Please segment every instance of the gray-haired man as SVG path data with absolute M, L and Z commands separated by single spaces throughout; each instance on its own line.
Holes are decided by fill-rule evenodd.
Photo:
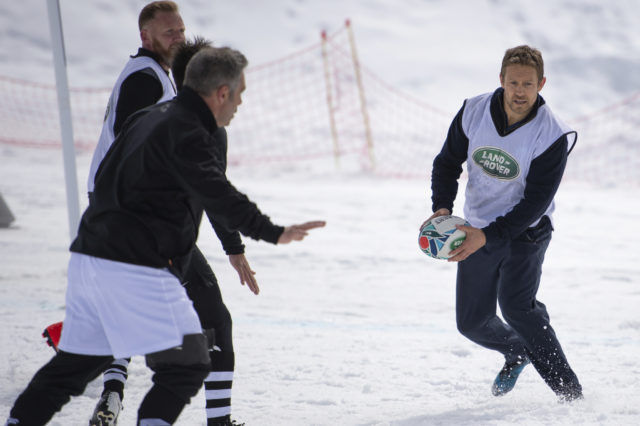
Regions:
M 44 425 L 73 395 L 77 395 L 116 358 L 146 355 L 147 364 L 154 372 L 154 385 L 141 403 L 138 413 L 138 426 L 173 424 L 188 401 L 198 392 L 208 371 L 209 358 L 206 338 L 200 331 L 200 322 L 180 282 L 181 260 L 193 249 L 203 211 L 231 230 L 235 229 L 255 239 L 281 244 L 304 239 L 308 230 L 325 225 L 321 220 L 283 228 L 273 224 L 246 196 L 235 189 L 220 168 L 219 147 L 214 135 L 218 126 L 228 125 L 237 110 L 245 86 L 244 69 L 248 63 L 241 53 L 228 48 L 207 48 L 195 55 L 187 67 L 184 87 L 174 100 L 149 107 L 136 113 L 128 120 L 97 171 L 91 203 L 83 215 L 76 240 L 72 243 L 64 327 L 57 355 L 38 372 L 14 404 L 8 424 Z

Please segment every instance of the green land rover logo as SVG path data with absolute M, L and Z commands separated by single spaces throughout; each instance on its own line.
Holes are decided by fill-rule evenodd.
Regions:
M 520 171 L 518 163 L 506 152 L 494 147 L 481 147 L 474 150 L 472 157 L 474 162 L 481 167 L 484 172 L 493 177 L 509 180 L 514 179 L 519 175 Z

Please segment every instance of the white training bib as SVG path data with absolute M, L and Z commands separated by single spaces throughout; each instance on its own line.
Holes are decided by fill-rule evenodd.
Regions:
M 60 349 L 67 352 L 86 355 L 113 355 L 116 359 L 151 353 L 182 345 L 184 335 L 202 333 L 201 325 L 192 303 L 178 279 L 167 270 L 113 261 L 72 252 L 68 270 L 68 285 L 66 295 L 66 307 L 62 333 L 59 345 Z
M 467 156 L 468 183 L 466 188 L 464 209 L 465 217 L 474 227 L 482 228 L 493 222 L 496 218 L 504 215 L 523 199 L 526 180 L 531 162 L 545 151 L 563 135 L 572 131 L 554 116 L 546 104 L 542 105 L 533 119 L 505 136 L 501 136 L 494 125 L 490 110 L 492 92 L 466 100 L 462 118 L 462 128 L 469 141 Z M 554 210 L 553 200 L 544 214 L 550 217 Z
M 94 186 L 95 176 L 100 164 L 113 142 L 115 138 L 113 127 L 115 123 L 116 113 L 116 107 L 118 102 L 120 89 L 123 82 L 132 74 L 143 69 L 148 68 L 152 69 L 158 77 L 163 87 L 163 94 L 158 103 L 172 99 L 176 94 L 175 88 L 170 78 L 162 67 L 153 59 L 147 56 L 139 56 L 130 59 L 127 63 L 116 81 L 108 102 L 102 129 L 97 145 L 92 158 L 87 184 L 88 192 L 93 192 Z

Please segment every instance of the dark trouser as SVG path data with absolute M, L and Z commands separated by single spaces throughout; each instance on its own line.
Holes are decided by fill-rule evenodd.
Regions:
M 183 279 L 188 296 L 192 301 L 201 323 L 203 329 L 215 329 L 215 344 L 224 352 L 233 352 L 232 333 L 232 323 L 231 316 L 223 301 L 221 293 L 216 277 L 206 259 L 199 249 L 195 247 L 191 254 L 191 258 L 189 266 L 184 274 Z
M 70 397 L 82 394 L 87 384 L 98 376 L 114 359 L 110 356 L 94 356 L 78 355 L 60 351 L 37 372 L 23 393 L 19 395 L 10 413 L 10 417 L 20 420 L 20 425 L 29 425 L 34 426 L 46 424 L 70 399 Z
M 146 355 L 147 366 L 154 371 L 153 380 L 154 385 L 147 394 L 141 404 L 138 411 L 138 420 L 159 418 L 170 424 L 175 422 L 185 405 L 189 403 L 191 398 L 196 395 L 209 371 L 210 361 L 208 351 L 209 343 L 203 334 L 197 335 L 185 335 L 182 346 Z
M 46 424 L 73 396 L 82 394 L 87 384 L 94 379 L 108 367 L 113 360 L 112 356 L 97 356 L 81 355 L 60 351 L 35 374 L 25 391 L 19 396 L 10 412 L 10 417 L 20 420 L 19 425 L 37 426 Z M 159 418 L 171 423 L 175 421 L 186 403 L 197 393 L 208 370 L 208 357 L 204 335 L 190 335 L 185 337 L 182 348 L 148 355 L 147 360 L 150 367 L 155 373 L 153 377 L 154 385 L 141 404 L 139 413 L 144 413 L 145 418 Z
M 197 247 L 191 252 L 191 260 L 183 279 L 188 296 L 192 300 L 203 329 L 215 329 L 215 344 L 220 350 L 210 350 L 211 370 L 204 382 L 205 389 L 207 420 L 209 425 L 220 424 L 222 420 L 228 419 L 231 411 L 231 396 L 232 380 L 235 363 L 232 338 L 232 321 L 231 316 L 223 301 L 220 289 L 216 277 L 202 254 Z
M 581 387 L 575 374 L 570 367 L 554 331 L 549 322 L 549 316 L 544 304 L 535 299 L 539 286 L 544 255 L 551 239 L 552 227 L 548 218 L 544 217 L 537 226 L 529 229 L 515 240 L 490 252 L 484 247 L 458 265 L 456 300 L 457 328 L 464 336 L 485 347 L 501 352 L 509 362 L 528 357 L 540 375 L 555 393 L 562 395 L 580 393 Z M 496 314 L 496 301 L 499 305 L 506 324 Z

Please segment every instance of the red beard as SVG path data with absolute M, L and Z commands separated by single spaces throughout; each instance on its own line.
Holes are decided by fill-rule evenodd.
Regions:
M 158 40 L 154 38 L 152 41 L 152 49 L 160 58 L 165 66 L 170 67 L 177 48 L 180 43 L 176 43 L 172 45 L 167 49 L 164 48 Z

